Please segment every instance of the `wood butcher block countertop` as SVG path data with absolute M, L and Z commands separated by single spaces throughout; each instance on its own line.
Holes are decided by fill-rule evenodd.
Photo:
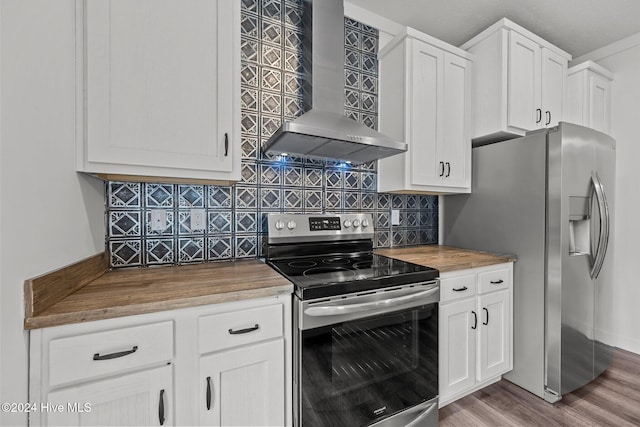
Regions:
M 73 265 L 25 282 L 25 329 L 31 329 L 181 308 L 247 299 L 273 296 L 292 293 L 293 287 L 291 283 L 261 261 L 255 259 L 238 261 L 164 267 L 108 270 L 106 265 L 102 264 L 106 259 L 103 253 Z
M 517 257 L 510 255 L 501 255 L 478 251 L 445 246 L 433 245 L 375 250 L 377 253 L 386 256 L 417 264 L 434 268 L 438 270 L 442 273 L 497 264 L 508 262 L 516 261 Z

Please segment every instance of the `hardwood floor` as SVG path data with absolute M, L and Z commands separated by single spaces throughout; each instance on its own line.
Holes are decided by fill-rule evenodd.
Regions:
M 611 367 L 592 382 L 570 394 L 565 395 L 562 400 L 554 404 L 550 404 L 521 388 L 505 380 L 500 381 L 448 405 L 440 410 L 440 427 L 513 426 L 620 426 L 640 426 L 640 355 L 617 349 Z

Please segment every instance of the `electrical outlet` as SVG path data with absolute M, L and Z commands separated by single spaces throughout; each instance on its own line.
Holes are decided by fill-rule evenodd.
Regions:
M 190 227 L 192 231 L 201 231 L 205 229 L 205 218 L 206 214 L 204 209 L 190 209 Z
M 399 210 L 395 209 L 392 209 L 391 214 L 391 225 L 394 226 L 400 225 L 400 214 Z
M 164 231 L 167 226 L 167 215 L 166 210 L 160 209 L 151 209 L 151 231 Z

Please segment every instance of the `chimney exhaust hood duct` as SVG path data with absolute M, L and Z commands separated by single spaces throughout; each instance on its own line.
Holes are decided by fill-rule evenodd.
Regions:
M 343 0 L 304 0 L 304 26 L 306 42 L 311 41 L 311 46 L 302 46 L 305 58 L 311 57 L 311 71 L 312 85 L 307 90 L 311 92 L 312 109 L 294 120 L 285 123 L 270 137 L 265 146 L 265 152 L 275 154 L 290 154 L 313 158 L 332 159 L 355 163 L 364 163 L 402 153 L 407 151 L 407 145 L 352 120 L 344 116 L 344 11 Z

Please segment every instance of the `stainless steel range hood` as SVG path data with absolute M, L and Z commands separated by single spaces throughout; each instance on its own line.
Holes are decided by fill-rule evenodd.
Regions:
M 343 0 L 304 0 L 305 40 L 310 42 L 310 46 L 304 45 L 303 50 L 306 61 L 310 61 L 312 84 L 305 90 L 311 94 L 312 109 L 294 120 L 283 124 L 271 137 L 267 142 L 264 149 L 266 153 L 300 155 L 312 158 L 332 159 L 357 163 L 363 163 L 402 153 L 407 150 L 407 145 L 352 120 L 344 116 L 344 11 Z

